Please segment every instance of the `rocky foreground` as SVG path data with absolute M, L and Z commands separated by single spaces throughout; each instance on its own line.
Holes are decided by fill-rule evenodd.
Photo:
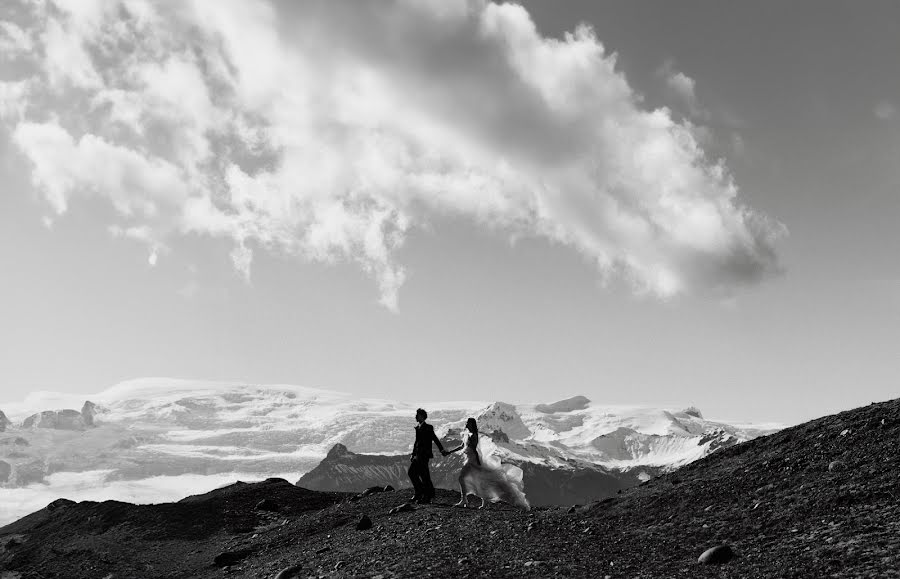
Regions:
M 482 511 L 451 508 L 458 495 L 441 490 L 434 505 L 403 507 L 409 490 L 373 492 L 365 496 L 305 490 L 278 478 L 255 484 L 240 483 L 172 504 L 150 505 L 59 501 L 0 530 L 0 570 L 3 578 L 76 577 L 399 577 L 430 576 L 517 577 L 900 577 L 900 399 L 830 416 L 719 451 L 699 461 L 600 502 L 572 507 L 544 507 L 525 512 L 494 504 Z

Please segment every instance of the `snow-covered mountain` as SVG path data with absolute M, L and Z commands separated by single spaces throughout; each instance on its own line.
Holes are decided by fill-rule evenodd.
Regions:
M 400 455 L 411 449 L 416 404 L 377 399 L 365 399 L 349 394 L 289 385 L 255 385 L 163 379 L 144 379 L 126 382 L 92 395 L 31 394 L 24 402 L 3 404 L 0 409 L 8 420 L 0 422 L 0 495 L 28 503 L 48 498 L 51 491 L 83 496 L 86 489 L 119 489 L 119 496 L 139 503 L 181 497 L 158 493 L 160 488 L 185 494 L 205 481 L 214 486 L 229 477 L 248 479 L 281 476 L 294 480 L 317 465 L 338 442 L 354 453 Z M 584 465 L 621 470 L 671 468 L 699 458 L 719 446 L 733 444 L 775 429 L 771 427 L 739 427 L 704 419 L 696 408 L 680 411 L 604 405 L 579 397 L 548 404 L 514 404 L 485 401 L 427 403 L 430 419 L 440 436 L 461 429 L 467 417 L 475 416 L 483 433 L 492 433 L 505 460 L 557 469 L 572 469 Z M 8 516 L 0 509 L 0 525 Z

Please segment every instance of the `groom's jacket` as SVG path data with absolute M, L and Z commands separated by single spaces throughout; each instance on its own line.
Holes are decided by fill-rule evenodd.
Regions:
M 416 435 L 411 458 L 421 460 L 433 458 L 432 447 L 432 442 L 436 444 L 442 453 L 444 449 L 440 441 L 437 437 L 432 426 L 426 423 L 420 425 L 415 427 Z

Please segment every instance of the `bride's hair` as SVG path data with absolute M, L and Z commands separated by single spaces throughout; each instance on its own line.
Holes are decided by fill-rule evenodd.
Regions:
M 478 436 L 478 429 L 476 421 L 473 417 L 468 418 L 466 423 L 466 427 L 473 435 Z

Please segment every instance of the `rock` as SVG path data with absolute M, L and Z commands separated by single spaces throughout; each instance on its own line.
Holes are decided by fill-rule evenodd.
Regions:
M 586 408 L 590 402 L 590 400 L 583 396 L 575 396 L 571 398 L 558 401 L 551 404 L 538 404 L 535 406 L 535 410 L 542 413 L 549 414 L 560 412 L 571 412 L 577 410 L 581 410 Z
M 698 558 L 698 562 L 702 564 L 721 564 L 726 563 L 736 556 L 734 552 L 728 545 L 719 545 L 703 552 Z
M 255 506 L 255 510 L 274 512 L 280 511 L 279 505 L 275 501 L 270 498 L 265 498 L 258 502 Z
M 341 457 L 350 453 L 347 447 L 343 444 L 337 443 L 330 449 L 325 458 L 337 458 Z
M 49 511 L 53 511 L 76 504 L 75 501 L 63 498 L 60 498 L 53 501 L 47 505 L 46 509 Z
M 336 571 L 340 569 L 344 566 L 345 566 L 345 562 L 342 560 L 338 561 L 337 561 L 334 567 L 335 572 Z
M 387 485 L 385 486 L 373 486 L 369 487 L 361 493 L 360 493 L 350 498 L 351 501 L 355 501 L 373 494 L 378 493 L 384 492 L 388 489 L 393 490 L 393 486 Z
M 0 432 L 4 432 L 8 426 L 12 425 L 12 423 L 0 409 Z
M 416 507 L 410 502 L 408 502 L 393 508 L 389 510 L 389 514 L 394 514 L 402 512 L 415 511 Z
M 85 430 L 87 425 L 81 412 L 71 409 L 65 409 L 57 412 L 56 424 L 55 428 L 62 430 Z
M 94 427 L 94 418 L 97 412 L 97 405 L 90 401 L 85 401 L 85 402 L 81 410 L 81 414 L 84 422 L 86 426 L 90 427 Z
M 836 460 L 829 463 L 828 468 L 829 471 L 837 472 L 846 470 L 846 464 L 842 461 Z
M 577 512 L 576 506 L 571 506 L 567 511 L 568 514 L 573 514 Z
M 491 440 L 496 443 L 500 442 L 509 443 L 510 441 L 508 435 L 501 430 L 493 430 L 490 434 Z
M 54 411 L 45 411 L 32 415 L 25 419 L 22 426 L 24 428 L 44 428 L 66 430 L 85 430 L 87 426 L 81 412 L 71 409 L 66 409 L 58 412 Z
M 392 492 L 395 490 L 393 486 L 389 484 L 388 484 L 384 486 L 383 491 L 384 492 Z
M 241 549 L 239 550 L 222 552 L 214 558 L 214 564 L 219 567 L 224 567 L 231 566 L 250 556 L 253 552 L 252 549 Z
M 282 569 L 275 577 L 275 579 L 290 579 L 299 577 L 302 570 L 302 565 L 298 564 Z
M 689 406 L 689 407 L 683 410 L 683 413 L 697 418 L 703 419 L 703 416 L 701 412 L 697 407 L 693 406 Z
M 367 515 L 363 514 L 358 522 L 357 521 L 356 528 L 358 530 L 367 530 L 372 528 L 373 524 L 371 520 Z
M 10 475 L 12 471 L 12 466 L 8 463 L 4 461 L 0 461 L 0 483 L 5 483 L 9 481 Z

